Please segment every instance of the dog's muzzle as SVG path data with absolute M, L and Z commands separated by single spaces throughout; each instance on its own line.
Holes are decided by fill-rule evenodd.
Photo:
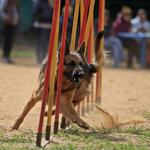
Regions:
M 84 78 L 84 72 L 82 71 L 76 71 L 78 72 L 68 73 L 67 72 L 65 73 L 64 74 L 68 80 L 73 81 L 71 82 L 79 83 L 80 80 Z

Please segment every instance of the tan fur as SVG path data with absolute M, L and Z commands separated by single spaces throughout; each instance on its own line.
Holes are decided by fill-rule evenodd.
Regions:
M 79 79 L 79 83 L 74 83 L 67 79 L 65 75 L 63 75 L 62 86 L 62 93 L 60 101 L 60 112 L 70 120 L 78 125 L 83 128 L 88 129 L 89 125 L 80 118 L 74 108 L 77 104 L 78 104 L 89 94 L 88 89 L 92 79 L 92 74 L 88 69 L 84 69 L 85 74 L 83 79 Z M 41 100 L 42 96 L 43 89 L 44 83 L 44 74 L 47 62 L 47 59 L 46 59 L 40 72 L 38 88 L 33 92 L 32 96 L 25 106 L 22 112 L 19 117 L 18 117 L 10 128 L 11 130 L 18 129 L 21 124 L 28 113 L 37 102 Z M 75 66 L 72 71 L 72 67 L 68 65 L 64 65 L 63 72 L 74 72 L 81 71 L 81 73 L 83 69 L 82 65 L 87 66 L 88 65 L 84 57 L 85 44 L 81 44 L 83 45 L 79 48 L 78 52 L 69 52 L 69 49 L 67 44 L 66 50 L 67 54 L 65 54 L 65 63 L 68 64 L 72 61 L 75 62 Z M 96 56 L 97 54 L 96 60 L 99 64 L 100 60 L 98 59 L 102 59 L 102 52 L 99 52 L 99 45 L 101 37 L 96 41 Z M 99 68 L 99 65 L 98 67 L 93 65 L 97 72 L 97 68 Z M 54 105 L 55 103 L 55 96 L 54 98 Z M 55 90 L 56 88 L 56 82 L 55 84 Z M 56 110 L 53 110 L 53 114 L 54 112 Z

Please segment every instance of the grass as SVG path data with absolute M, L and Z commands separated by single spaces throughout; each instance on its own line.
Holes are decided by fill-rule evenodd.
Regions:
M 12 58 L 34 58 L 35 56 L 35 51 L 32 49 L 31 48 L 27 50 L 19 50 L 17 47 L 17 51 L 15 48 L 12 52 Z M 0 56 L 2 56 L 2 51 L 0 48 Z
M 14 48 L 14 50 L 12 52 L 11 57 L 14 62 L 20 65 L 31 66 L 35 65 L 36 63 L 36 53 L 33 47 L 28 47 L 28 48 L 25 46 L 22 46 Z M 0 60 L 2 57 L 2 49 L 0 49 Z
M 0 131 L 0 150 L 38 150 L 45 149 L 50 150 L 48 149 L 57 150 L 76 150 L 80 149 L 85 150 L 149 150 L 150 148 L 150 130 L 145 129 L 141 127 L 133 127 L 125 129 L 114 129 L 110 130 L 102 129 L 97 129 L 97 131 L 94 131 L 88 132 L 80 129 L 75 126 L 73 126 L 73 127 L 69 129 L 64 131 L 62 130 L 56 135 L 52 135 L 52 142 L 45 147 L 43 148 L 36 148 L 35 146 L 35 142 L 36 134 L 31 131 L 22 131 L 7 133 L 1 126 Z
M 145 111 L 143 114 L 143 117 L 150 121 L 150 112 Z
M 56 135 L 52 135 L 53 139 L 52 142 L 45 147 L 43 148 L 36 148 L 35 144 L 36 134 L 32 131 L 31 130 L 25 131 L 21 131 L 9 133 L 7 133 L 3 127 L 0 127 L 0 150 L 40 150 L 44 149 L 49 150 L 49 149 L 56 150 L 89 150 L 149 150 L 150 148 L 150 130 L 146 129 L 142 127 L 129 127 L 125 129 L 98 129 L 95 131 L 89 132 L 85 132 L 85 131 L 80 129 L 75 126 L 73 126 L 73 127 L 65 131 L 61 131 Z M 13 51 L 12 56 L 14 58 L 21 58 L 23 57 L 29 59 L 35 58 L 35 53 L 33 49 L 23 50 L 19 50 L 19 47 L 18 49 Z M 150 120 L 150 113 L 148 112 L 144 112 L 143 115 L 147 120 Z M 2 51 L 0 51 L 0 56 L 2 55 Z

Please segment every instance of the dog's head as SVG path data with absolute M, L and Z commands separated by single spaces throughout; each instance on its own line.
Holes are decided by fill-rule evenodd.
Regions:
M 71 81 L 76 83 L 80 83 L 82 79 L 83 79 L 85 74 L 84 69 L 85 62 L 84 60 L 85 44 L 85 43 L 82 44 L 78 50 L 74 52 L 72 51 L 70 51 L 69 46 L 67 41 L 66 44 L 65 52 L 64 65 L 64 73 L 65 77 Z

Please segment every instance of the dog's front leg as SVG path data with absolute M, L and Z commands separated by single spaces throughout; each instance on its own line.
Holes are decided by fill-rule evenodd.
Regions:
M 72 95 L 69 91 L 68 93 L 62 94 L 60 102 L 60 110 L 63 114 L 65 116 L 81 127 L 87 129 L 89 129 L 89 125 L 80 118 L 74 108 L 72 101 Z
M 34 92 L 33 93 L 30 99 L 25 106 L 22 112 L 19 116 L 15 121 L 9 128 L 10 132 L 12 130 L 18 130 L 21 124 L 26 116 L 29 112 L 40 99 L 41 101 L 41 99 L 43 88 L 39 89 L 41 90 L 37 90 Z

